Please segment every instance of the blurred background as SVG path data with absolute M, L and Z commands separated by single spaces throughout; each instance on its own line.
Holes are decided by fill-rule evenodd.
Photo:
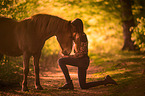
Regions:
M 0 16 L 3 16 L 18 20 L 22 20 L 36 14 L 43 13 L 57 16 L 67 20 L 73 20 L 76 18 L 81 18 L 84 24 L 84 30 L 87 35 L 89 43 L 89 55 L 91 58 L 92 62 L 100 63 L 102 59 L 98 60 L 99 56 L 107 56 L 119 54 L 122 50 L 127 51 L 137 51 L 144 52 L 145 44 L 145 8 L 145 0 L 0 0 Z M 22 74 L 22 57 L 12 57 L 4 56 L 3 59 L 0 64 L 0 80 L 4 82 L 5 80 L 5 82 L 9 81 L 10 83 L 16 80 L 21 80 L 17 74 Z M 44 72 L 45 71 L 51 70 L 51 67 L 58 67 L 57 62 L 57 60 L 60 56 L 60 48 L 57 41 L 55 37 L 53 37 L 46 41 L 44 48 L 43 46 L 43 48 L 40 62 L 41 70 L 42 68 Z M 33 71 L 33 61 L 32 63 L 33 58 L 31 58 L 30 71 Z M 13 74 L 17 78 L 13 78 L 14 80 L 10 77 L 8 76 L 13 76 Z

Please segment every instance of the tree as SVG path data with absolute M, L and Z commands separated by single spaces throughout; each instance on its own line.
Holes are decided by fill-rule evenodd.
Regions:
M 121 6 L 121 13 L 122 17 L 121 15 L 122 19 L 123 32 L 124 38 L 124 44 L 122 50 L 135 50 L 135 47 L 133 41 L 131 39 L 131 35 L 133 32 L 133 30 L 130 30 L 130 28 L 135 26 L 134 17 L 132 13 L 132 9 L 131 6 L 132 8 L 131 0 L 120 0 Z
M 101 0 L 99 3 L 101 4 L 96 6 L 100 6 L 105 5 L 103 6 L 105 11 L 110 13 L 111 14 L 110 17 L 113 13 L 114 16 L 111 17 L 115 17 L 115 14 L 117 18 L 121 20 L 120 21 L 122 22 L 123 31 L 123 35 L 124 43 L 122 49 L 123 50 L 136 50 L 136 46 L 135 46 L 133 41 L 131 39 L 131 35 L 132 37 L 133 30 L 130 30 L 130 28 L 135 26 L 135 21 L 136 17 L 135 19 L 134 16 L 132 6 L 134 5 L 134 1 L 136 0 Z M 107 2 L 107 5 L 104 4 Z M 142 0 L 138 0 L 140 1 Z
M 136 23 L 136 21 L 138 18 L 145 17 L 145 1 L 143 0 L 105 0 L 101 1 L 102 3 L 102 4 L 106 2 L 108 3 L 108 6 L 104 6 L 104 9 L 107 13 L 109 9 L 110 14 L 112 14 L 114 10 L 115 13 L 116 11 L 118 15 L 119 13 L 121 17 L 120 18 L 121 22 L 122 22 L 124 42 L 122 49 L 123 50 L 136 50 L 138 49 L 138 45 L 135 45 L 134 42 L 136 41 L 132 41 L 132 33 L 134 33 L 133 30 L 129 30 L 132 28 L 130 27 L 136 27 L 138 23 Z

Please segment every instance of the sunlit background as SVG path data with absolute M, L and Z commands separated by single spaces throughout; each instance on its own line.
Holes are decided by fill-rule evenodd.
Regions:
M 89 52 L 113 52 L 121 49 L 123 40 L 122 33 L 122 29 L 120 20 L 120 16 L 119 11 L 117 14 L 117 11 L 115 12 L 110 13 L 110 11 L 106 9 L 107 10 L 102 9 L 104 8 L 104 6 L 110 5 L 106 2 L 103 3 L 105 4 L 97 6 L 99 5 L 96 3 L 103 0 L 100 0 L 53 0 L 28 0 L 30 1 L 24 0 L 11 0 L 12 4 L 7 4 L 5 9 L 4 7 L 1 13 L 1 14 L 5 16 L 14 18 L 18 20 L 22 20 L 23 19 L 39 13 L 43 14 L 43 13 L 57 16 L 67 20 L 74 20 L 75 18 L 79 18 L 83 20 L 85 33 L 87 34 L 89 42 Z M 53 51 L 54 53 L 58 53 L 60 49 L 61 48 L 56 47 L 57 45 L 55 38 L 52 39 L 47 41 L 43 50 L 46 54 L 46 51 L 45 50 L 49 51 L 52 55 Z M 53 44 L 51 46 L 51 43 L 55 43 Z
M 0 16 L 3 16 L 15 19 L 19 21 L 32 16 L 36 14 L 48 14 L 57 16 L 66 20 L 74 20 L 75 18 L 79 18 L 83 21 L 84 25 L 84 30 L 87 35 L 89 43 L 89 55 L 91 59 L 91 66 L 96 66 L 93 70 L 95 69 L 88 78 L 92 80 L 91 78 L 103 78 L 107 74 L 114 76 L 118 82 L 123 83 L 121 80 L 126 80 L 131 78 L 131 76 L 136 76 L 139 74 L 141 74 L 139 70 L 144 66 L 144 55 L 140 55 L 132 53 L 121 53 L 121 49 L 123 46 L 123 30 L 121 20 L 120 4 L 118 4 L 118 0 L 0 0 Z M 60 56 L 60 48 L 58 43 L 55 37 L 52 37 L 45 42 L 45 46 L 43 48 L 41 57 L 40 61 L 41 73 L 43 70 L 42 76 L 47 75 L 45 76 L 54 75 L 49 73 L 45 74 L 45 72 L 52 71 L 52 67 L 58 68 L 57 60 Z M 8 82 L 22 81 L 19 75 L 14 74 L 22 74 L 22 57 L 11 57 L 5 56 L 1 62 L 0 67 L 0 80 L 5 80 L 6 84 Z M 145 37 L 145 23 L 144 24 L 145 19 L 142 16 L 138 15 L 140 11 L 138 10 L 142 7 L 136 2 L 139 0 L 134 0 L 134 5 L 132 6 L 133 10 L 133 15 L 136 16 L 135 18 L 139 24 L 134 30 L 135 32 L 132 37 L 132 40 L 136 40 L 134 44 L 138 44 L 142 51 L 145 47 Z M 33 61 L 32 63 L 33 58 L 31 58 L 30 67 L 30 72 L 33 76 L 32 70 L 33 72 Z M 136 75 L 130 75 L 132 70 L 133 67 L 136 71 Z M 11 76 L 17 76 L 12 79 Z M 141 63 L 136 60 L 140 59 Z M 56 79 L 60 79 L 59 78 L 55 76 Z M 47 79 L 44 76 L 43 78 Z M 72 75 L 75 73 L 71 73 Z
M 48 1 L 50 2 L 46 2 L 45 5 L 38 8 L 39 13 L 45 13 L 58 16 L 64 19 L 69 20 L 74 20 L 75 18 L 79 18 L 83 20 L 84 26 L 84 30 L 88 37 L 89 43 L 89 52 L 98 52 L 96 53 L 105 52 L 116 51 L 121 49 L 122 45 L 123 38 L 122 35 L 122 29 L 120 19 L 119 20 L 120 16 L 121 15 L 116 13 L 115 16 L 112 12 L 112 14 L 108 11 L 107 13 L 107 10 L 105 11 L 102 9 L 103 5 L 101 6 L 97 6 L 97 4 L 95 5 L 96 0 L 83 0 L 83 2 L 82 2 L 78 0 L 64 0 L 60 1 L 54 0 L 50 0 Z M 106 3 L 107 5 L 107 2 Z M 47 43 L 46 44 L 47 46 Z

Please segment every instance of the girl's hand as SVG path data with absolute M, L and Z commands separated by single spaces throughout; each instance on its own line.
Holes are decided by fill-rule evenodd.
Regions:
M 74 57 L 75 59 L 75 55 L 65 55 L 63 56 L 61 57 Z
M 69 55 L 64 55 L 61 57 L 69 57 Z

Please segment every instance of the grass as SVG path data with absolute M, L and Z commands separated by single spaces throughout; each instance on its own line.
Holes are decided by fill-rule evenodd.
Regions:
M 131 52 L 130 53 L 126 52 L 122 52 L 119 54 L 114 55 L 116 56 L 111 56 L 110 54 L 109 59 L 107 55 L 105 57 L 103 54 L 104 62 L 96 64 L 98 66 L 102 66 L 101 64 L 103 64 L 103 67 L 104 67 L 101 72 L 95 74 L 95 76 L 101 75 L 100 76 L 100 77 L 104 77 L 105 75 L 109 74 L 118 82 L 119 86 L 114 86 L 108 90 L 113 92 L 109 95 L 112 96 L 144 96 L 145 94 L 145 73 L 144 75 L 143 71 L 145 68 L 145 61 L 144 54 Z
M 144 75 L 143 71 L 145 68 L 145 57 L 143 53 L 133 52 L 119 52 L 121 53 L 113 54 L 90 54 L 91 62 L 89 69 L 88 67 L 87 82 L 102 80 L 106 75 L 110 75 L 118 84 L 118 86 L 113 85 L 103 86 L 99 86 L 85 90 L 81 90 L 78 83 L 77 72 L 77 68 L 69 66 L 68 65 L 70 72 L 75 88 L 75 90 L 61 90 L 57 89 L 58 87 L 63 85 L 65 82 L 64 77 L 59 67 L 55 68 L 54 69 L 54 66 L 52 71 L 43 71 L 43 69 L 41 69 L 41 83 L 44 89 L 45 90 L 39 91 L 34 89 L 34 85 L 33 83 L 34 79 L 34 75 L 29 75 L 28 84 L 30 91 L 28 92 L 21 92 L 21 86 L 13 87 L 15 86 L 4 87 L 0 89 L 0 94 L 3 95 L 10 95 L 14 96 L 16 95 L 18 96 L 25 95 L 44 96 L 59 96 L 57 95 L 64 96 L 87 96 L 85 95 L 92 96 L 140 96 L 144 96 L 145 94 L 145 73 Z

